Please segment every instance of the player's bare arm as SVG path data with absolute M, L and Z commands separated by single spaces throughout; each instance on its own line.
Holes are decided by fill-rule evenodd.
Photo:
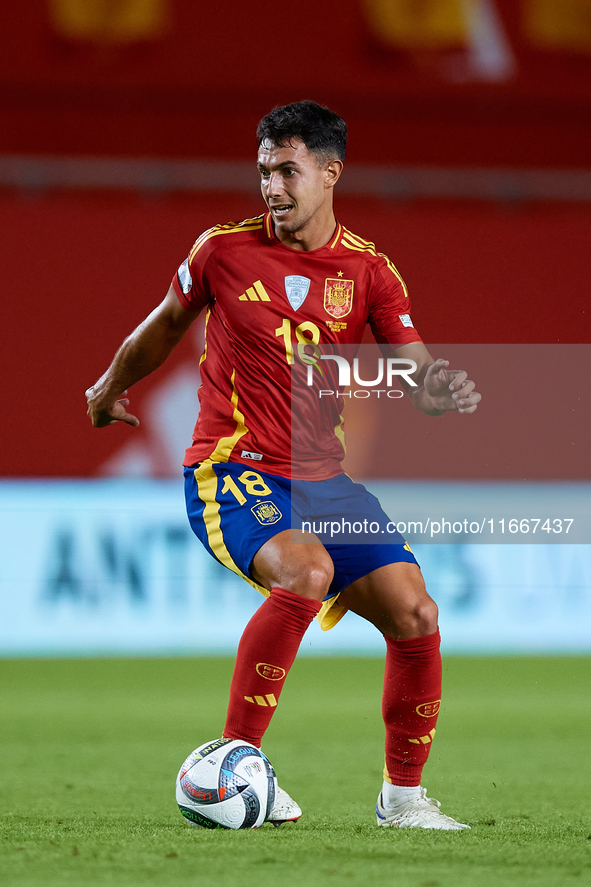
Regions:
M 473 413 L 481 399 L 481 395 L 475 391 L 475 383 L 469 379 L 466 371 L 449 369 L 449 361 L 442 359 L 434 360 L 423 343 L 417 342 L 404 345 L 391 350 L 394 357 L 412 359 L 417 365 L 417 370 L 411 375 L 417 386 L 412 386 L 401 376 L 401 384 L 416 408 L 428 415 L 442 415 L 448 411 L 455 411 L 466 414 Z
M 117 352 L 110 366 L 100 379 L 86 391 L 88 414 L 95 427 L 103 427 L 121 422 L 134 426 L 139 426 L 139 419 L 127 411 L 129 401 L 126 395 L 129 387 L 161 366 L 181 340 L 199 312 L 189 312 L 182 307 L 172 285 L 164 300 L 131 334 L 123 343 Z

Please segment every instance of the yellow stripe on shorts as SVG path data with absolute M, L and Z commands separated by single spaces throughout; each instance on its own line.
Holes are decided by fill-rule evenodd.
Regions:
M 220 562 L 229 569 L 247 582 L 266 597 L 270 594 L 268 590 L 254 582 L 251 578 L 244 574 L 232 558 L 225 543 L 221 527 L 220 506 L 216 499 L 218 483 L 218 477 L 213 467 L 214 463 L 209 458 L 194 470 L 194 474 L 198 487 L 199 498 L 204 502 L 203 518 L 210 548 Z

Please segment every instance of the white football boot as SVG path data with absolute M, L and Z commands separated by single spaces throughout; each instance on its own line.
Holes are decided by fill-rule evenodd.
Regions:
M 398 804 L 390 804 L 383 807 L 383 794 L 379 795 L 376 806 L 377 826 L 400 828 L 417 828 L 443 830 L 457 830 L 470 829 L 469 825 L 460 823 L 440 811 L 440 802 L 427 796 L 426 788 L 420 787 L 420 798 L 404 801 Z
M 278 827 L 285 822 L 290 821 L 296 822 L 302 815 L 302 811 L 298 804 L 285 791 L 277 785 L 276 790 L 274 805 L 266 821 L 272 822 L 275 827 Z

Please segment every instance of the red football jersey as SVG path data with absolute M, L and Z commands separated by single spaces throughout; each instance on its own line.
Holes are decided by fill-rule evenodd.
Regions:
M 190 466 L 208 459 L 218 462 L 242 462 L 264 472 L 309 480 L 325 479 L 340 473 L 344 455 L 342 425 L 342 398 L 331 398 L 299 400 L 297 422 L 293 424 L 292 369 L 306 369 L 297 358 L 297 343 L 341 346 L 360 344 L 368 322 L 377 341 L 397 346 L 421 340 L 410 320 L 410 304 L 405 285 L 394 265 L 372 245 L 338 224 L 334 236 L 322 249 L 300 252 L 284 245 L 276 238 L 269 213 L 253 219 L 217 226 L 202 233 L 172 281 L 182 306 L 190 312 L 207 307 L 206 342 L 201 362 L 200 412 L 184 464 Z M 308 438 L 305 446 L 298 445 L 297 469 L 293 457 L 293 434 Z M 322 362 L 332 367 L 332 379 L 337 376 L 334 361 Z

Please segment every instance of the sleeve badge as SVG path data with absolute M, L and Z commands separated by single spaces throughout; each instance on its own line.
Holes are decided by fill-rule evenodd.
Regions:
M 187 258 L 180 266 L 177 273 L 182 292 L 186 295 L 188 295 L 192 287 L 192 278 L 189 269 L 189 259 Z

